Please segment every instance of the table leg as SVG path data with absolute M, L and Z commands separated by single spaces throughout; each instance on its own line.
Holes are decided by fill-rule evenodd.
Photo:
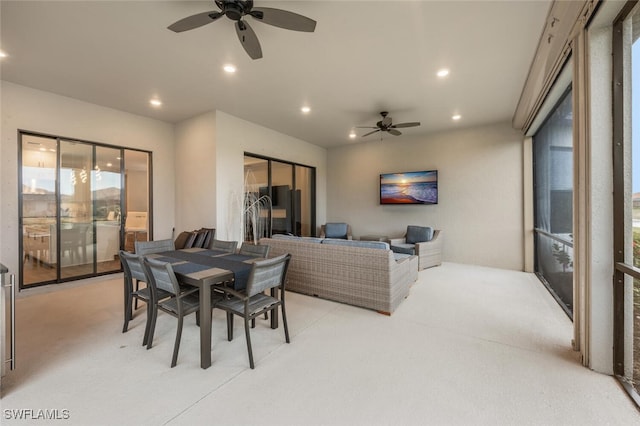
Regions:
M 211 324 L 212 320 L 211 315 L 211 285 L 206 283 L 201 286 L 199 294 L 200 298 L 200 335 L 201 369 L 208 369 L 211 365 Z

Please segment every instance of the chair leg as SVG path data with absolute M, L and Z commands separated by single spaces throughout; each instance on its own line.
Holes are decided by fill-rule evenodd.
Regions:
M 248 351 L 250 366 L 251 369 L 255 369 L 252 351 L 249 322 L 249 318 L 245 315 L 244 320 L 245 331 L 247 347 Z
M 172 359 L 171 368 L 175 367 L 177 363 L 177 359 L 179 350 L 182 331 L 183 325 L 183 316 L 180 315 L 178 318 L 178 323 L 176 335 L 176 338 L 174 346 L 174 350 Z
M 200 312 L 198 311 L 195 312 L 196 318 L 196 324 L 199 328 L 200 324 Z
M 255 322 L 255 318 L 256 317 L 252 318 L 252 321 L 251 328 L 255 328 L 256 320 Z M 266 312 L 264 312 L 264 319 L 267 320 L 268 318 L 268 311 Z
M 136 279 L 135 292 L 139 291 L 139 280 Z M 134 309 L 137 310 L 138 308 L 138 298 L 136 298 L 134 302 Z
M 229 312 L 226 313 L 227 317 L 227 329 L 228 341 L 232 341 L 233 339 L 233 314 Z
M 128 324 L 129 322 L 132 318 L 132 297 L 130 292 L 125 289 L 125 295 L 124 318 L 124 323 L 122 332 L 124 333 L 128 331 Z
M 143 339 L 143 346 L 147 345 L 148 343 L 150 331 L 152 320 L 152 305 L 151 303 L 147 303 L 146 322 L 145 327 L 145 331 Z M 155 327 L 155 322 L 154 325 Z
M 282 317 L 284 330 L 285 332 L 286 343 L 290 343 L 290 339 L 289 335 L 287 322 L 285 305 L 284 300 L 282 300 L 281 305 Z
M 147 343 L 147 349 L 150 349 L 152 347 L 153 337 L 154 335 L 157 316 L 158 311 L 157 307 L 154 302 L 150 301 L 149 300 L 149 305 L 151 305 L 151 318 L 149 326 L 149 331 L 147 340 L 146 345 Z

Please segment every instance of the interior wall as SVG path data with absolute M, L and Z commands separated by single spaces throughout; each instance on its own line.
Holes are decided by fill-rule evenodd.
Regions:
M 216 111 L 216 181 L 217 221 L 219 232 L 219 238 L 240 241 L 242 238 L 241 209 L 244 180 L 244 153 L 246 152 L 310 166 L 316 168 L 316 221 L 323 224 L 326 218 L 327 174 L 327 150 L 322 148 L 222 112 Z
M 1 176 L 0 236 L 1 240 L 0 259 L 12 272 L 17 273 L 20 256 L 18 252 L 19 225 L 18 216 L 18 129 L 145 150 L 153 152 L 153 168 L 154 235 L 155 239 L 170 238 L 174 219 L 174 174 L 173 125 L 163 122 L 139 116 L 2 81 L 1 86 L 1 140 L 0 144 Z
M 199 229 L 203 227 L 216 228 L 217 218 L 216 203 L 216 137 L 215 133 L 216 125 L 216 112 L 212 111 L 186 120 L 176 125 L 175 131 L 176 139 L 175 145 L 176 173 L 175 187 L 176 195 L 176 223 L 175 236 L 180 232 Z M 216 239 L 220 232 L 216 231 Z
M 328 150 L 327 191 L 327 221 L 339 221 L 351 224 L 354 237 L 371 234 L 399 237 L 404 234 L 407 225 L 423 225 L 441 229 L 444 240 L 443 260 L 448 261 L 517 270 L 523 270 L 523 135 L 511 127 L 510 122 L 440 133 L 420 138 L 386 136 L 381 140 L 333 148 Z M 438 169 L 439 201 L 437 205 L 379 205 L 379 173 L 417 171 Z

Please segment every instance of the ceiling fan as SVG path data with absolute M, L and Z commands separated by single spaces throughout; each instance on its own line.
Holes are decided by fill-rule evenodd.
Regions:
M 382 120 L 377 122 L 375 127 L 357 127 L 360 128 L 370 128 L 375 130 L 365 134 L 361 137 L 365 137 L 374 133 L 379 132 L 387 132 L 395 136 L 403 134 L 399 131 L 395 129 L 399 128 L 403 128 L 420 126 L 420 122 L 408 122 L 404 123 L 392 124 L 392 118 L 389 116 L 387 111 L 380 112 Z
M 270 25 L 291 30 L 307 32 L 313 32 L 317 22 L 302 15 L 280 9 L 263 7 L 253 8 L 253 0 L 215 0 L 215 3 L 220 10 L 199 13 L 182 19 L 170 25 L 167 29 L 177 32 L 181 32 L 197 28 L 217 20 L 224 15 L 235 22 L 236 32 L 243 47 L 249 56 L 253 59 L 258 59 L 262 57 L 262 51 L 258 38 L 248 22 L 243 19 L 247 15 L 257 20 Z

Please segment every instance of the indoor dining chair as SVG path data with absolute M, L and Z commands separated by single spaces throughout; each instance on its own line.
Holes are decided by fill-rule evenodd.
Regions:
M 171 367 L 176 366 L 180 344 L 184 317 L 192 313 L 196 313 L 196 320 L 199 324 L 199 289 L 196 287 L 185 286 L 181 287 L 177 279 L 170 263 L 162 262 L 147 258 L 143 258 L 143 266 L 147 275 L 149 287 L 154 291 L 164 291 L 172 295 L 170 298 L 158 301 L 157 306 L 158 309 L 178 319 L 178 321 L 173 354 L 171 363 Z M 157 316 L 157 309 L 150 321 L 149 330 L 149 334 L 147 342 L 147 349 L 150 349 L 152 346 Z
M 266 245 L 255 245 L 247 242 L 243 242 L 239 250 L 239 254 L 247 255 L 264 258 L 267 258 L 268 256 L 270 246 Z
M 145 241 L 135 241 L 135 253 L 138 255 L 144 256 L 149 254 L 170 251 L 175 251 L 175 245 L 173 239 L 163 239 L 165 240 Z
M 237 241 L 225 241 L 221 240 L 213 239 L 210 246 L 211 249 L 223 251 L 230 253 L 235 253 L 236 249 L 237 249 L 238 243 Z
M 122 250 L 119 253 L 123 268 L 124 276 L 124 320 L 123 333 L 128 331 L 128 325 L 133 317 L 133 300 L 141 300 L 147 304 L 147 316 L 143 341 L 144 346 L 147 342 L 150 320 L 158 298 L 162 299 L 170 297 L 170 293 L 164 291 L 152 292 L 148 285 L 144 288 L 134 290 L 133 279 L 137 283 L 141 281 L 148 283 L 146 274 L 141 263 L 141 256 Z
M 250 366 L 253 370 L 254 362 L 251 343 L 249 321 L 267 312 L 276 310 L 280 305 L 286 342 L 290 344 L 285 305 L 285 292 L 286 274 L 291 256 L 286 254 L 273 258 L 254 262 L 244 292 L 226 289 L 228 297 L 216 303 L 215 307 L 227 312 L 227 332 L 229 341 L 233 340 L 233 319 L 234 315 L 244 318 L 244 326 Z M 265 294 L 265 290 L 276 289 L 274 296 Z

